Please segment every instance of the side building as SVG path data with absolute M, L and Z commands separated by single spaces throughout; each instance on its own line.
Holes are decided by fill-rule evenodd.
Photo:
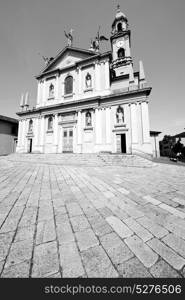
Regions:
M 50 60 L 44 69 L 36 78 L 38 82 L 38 91 L 36 107 L 33 109 L 27 109 L 17 113 L 20 118 L 19 123 L 19 128 L 17 152 L 22 153 L 30 152 L 39 153 L 60 153 L 64 152 L 85 153 L 112 152 L 110 153 L 126 153 L 130 154 L 138 153 L 152 155 L 152 146 L 150 140 L 150 131 L 148 106 L 151 87 L 147 86 L 142 62 L 139 63 L 139 71 L 135 72 L 133 68 L 133 60 L 131 54 L 131 32 L 129 28 L 127 17 L 120 10 L 119 5 L 112 26 L 112 30 L 110 38 L 111 50 L 105 53 L 100 53 L 96 44 L 101 41 L 97 39 L 91 46 L 89 50 L 80 49 L 70 45 L 65 48 L 54 58 Z
M 18 120 L 8 117 L 0 115 L 0 155 L 6 155 L 12 153 L 16 151 L 17 138 L 18 132 Z

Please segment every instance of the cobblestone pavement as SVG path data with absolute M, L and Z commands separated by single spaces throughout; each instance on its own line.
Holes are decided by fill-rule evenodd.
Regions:
M 185 171 L 184 167 L 162 164 L 156 164 L 147 168 L 138 167 L 71 165 L 59 165 L 19 162 L 12 162 L 4 157 L 0 162 L 0 277 L 7 277 L 162 277 L 185 277 Z

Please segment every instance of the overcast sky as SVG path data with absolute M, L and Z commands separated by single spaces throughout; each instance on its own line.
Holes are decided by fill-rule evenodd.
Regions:
M 139 60 L 143 61 L 148 84 L 153 87 L 149 105 L 151 130 L 158 130 L 166 134 L 175 134 L 183 131 L 185 127 L 185 0 L 107 0 L 7 0 L 0 0 L 0 114 L 15 117 L 19 107 L 20 97 L 22 92 L 30 91 L 32 105 L 36 104 L 37 84 L 34 76 L 38 74 L 44 65 L 39 53 L 49 57 L 55 55 L 66 46 L 66 40 L 64 36 L 64 30 L 69 31 L 72 27 L 74 31 L 74 46 L 88 49 L 90 45 L 90 39 L 95 36 L 99 25 L 101 25 L 101 33 L 110 38 L 111 25 L 114 18 L 117 4 L 119 3 L 122 11 L 127 15 L 131 31 L 132 47 L 131 51 L 134 61 L 134 68 L 137 72 Z M 102 51 L 110 50 L 110 42 L 103 42 Z

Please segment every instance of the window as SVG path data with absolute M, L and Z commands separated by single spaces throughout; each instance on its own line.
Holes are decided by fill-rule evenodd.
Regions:
M 122 23 L 118 23 L 117 28 L 118 31 L 122 31 Z
M 33 120 L 30 120 L 29 123 L 28 131 L 31 132 L 33 131 Z
M 88 126 L 92 126 L 92 117 L 90 112 L 88 111 L 86 114 L 86 124 L 87 128 Z
M 124 58 L 125 56 L 125 50 L 122 48 L 119 49 L 117 55 L 118 53 L 118 58 Z
M 69 131 L 69 137 L 73 137 L 73 131 Z
M 48 119 L 48 131 L 52 131 L 53 129 L 53 118 L 51 115 Z
M 63 136 L 66 137 L 67 137 L 67 131 L 64 131 L 64 132 Z
M 49 87 L 49 98 L 53 98 L 54 96 L 54 85 L 51 83 Z
M 65 78 L 64 89 L 64 93 L 67 94 L 72 94 L 73 92 L 73 77 L 72 76 L 68 76 Z

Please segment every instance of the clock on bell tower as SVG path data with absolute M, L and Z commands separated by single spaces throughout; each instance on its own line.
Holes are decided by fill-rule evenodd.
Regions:
M 126 16 L 121 12 L 120 7 L 118 4 L 116 15 L 112 25 L 111 39 L 112 55 L 112 68 L 117 77 L 122 75 L 129 74 L 130 66 L 130 64 L 132 64 L 131 52 L 130 48 L 131 48 L 130 38 L 131 34 L 129 29 L 128 20 Z

